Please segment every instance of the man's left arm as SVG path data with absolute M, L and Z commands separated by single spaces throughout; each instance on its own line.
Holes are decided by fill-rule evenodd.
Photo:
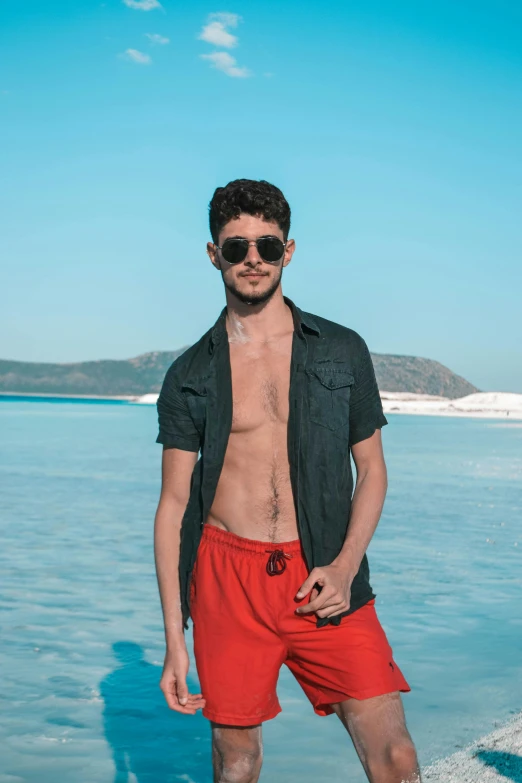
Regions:
M 337 563 L 355 576 L 368 546 L 377 526 L 383 507 L 387 489 L 387 474 L 382 445 L 381 432 L 378 428 L 371 437 L 357 444 L 352 447 L 352 455 L 356 466 L 357 474 L 356 486 L 352 502 L 352 509 L 346 538 L 341 552 L 333 563 Z
M 300 600 L 311 592 L 311 602 L 296 609 L 301 614 L 316 612 L 319 617 L 330 617 L 348 610 L 350 606 L 351 585 L 379 521 L 387 489 L 387 473 L 384 459 L 380 429 L 387 424 L 383 411 L 373 365 L 367 344 L 359 337 L 359 357 L 355 382 L 350 399 L 350 445 L 357 472 L 357 478 L 347 533 L 341 552 L 329 566 L 314 568 L 295 597 Z M 316 584 L 322 586 L 320 592 L 315 588 Z
M 319 617 L 329 617 L 349 610 L 351 585 L 379 521 L 385 498 L 387 487 L 387 474 L 382 445 L 381 432 L 378 428 L 372 436 L 352 446 L 352 453 L 357 471 L 357 478 L 348 528 L 344 544 L 337 558 L 328 566 L 313 569 L 295 597 L 300 600 L 312 590 L 311 601 L 296 610 L 299 614 L 307 614 L 315 611 Z M 320 592 L 313 586 L 318 583 L 322 588 Z

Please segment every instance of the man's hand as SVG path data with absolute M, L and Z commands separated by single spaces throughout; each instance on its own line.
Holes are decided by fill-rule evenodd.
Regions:
M 328 566 L 314 568 L 310 573 L 296 595 L 296 600 L 301 600 L 311 592 L 311 599 L 309 603 L 301 606 L 296 609 L 297 614 L 307 614 L 315 612 L 321 618 L 334 616 L 348 610 L 350 605 L 351 586 L 354 576 L 349 573 L 346 568 L 336 564 L 332 564 Z M 323 589 L 319 591 L 315 585 L 319 585 Z
M 202 694 L 189 694 L 186 682 L 189 666 L 189 658 L 184 641 L 176 650 L 167 650 L 160 686 L 170 709 L 181 713 L 194 715 L 197 710 L 206 706 Z

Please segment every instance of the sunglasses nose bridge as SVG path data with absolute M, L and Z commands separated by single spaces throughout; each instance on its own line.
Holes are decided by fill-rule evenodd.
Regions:
M 256 241 L 252 240 L 253 241 L 249 241 L 247 254 L 245 258 L 245 262 L 253 263 L 254 264 L 261 263 L 263 259 L 261 257 L 258 250 Z

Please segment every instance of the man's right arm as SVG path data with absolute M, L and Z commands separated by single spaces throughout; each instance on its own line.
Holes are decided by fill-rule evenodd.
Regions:
M 178 568 L 181 523 L 189 498 L 191 476 L 198 457 L 196 452 L 175 448 L 164 448 L 162 459 L 162 488 L 154 525 L 154 550 L 157 576 L 165 627 L 166 651 L 164 667 L 160 685 L 170 709 L 186 714 L 195 714 L 196 710 L 205 706 L 201 694 L 189 694 L 186 682 L 189 665 L 189 660 L 184 637 L 180 597 L 180 588 Z

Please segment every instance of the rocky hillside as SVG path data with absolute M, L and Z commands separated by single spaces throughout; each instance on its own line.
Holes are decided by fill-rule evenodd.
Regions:
M 172 362 L 184 349 L 170 352 L 152 352 L 127 360 L 107 360 L 66 364 L 36 363 L 0 360 L 0 392 L 71 395 L 130 396 L 158 392 L 166 371 Z M 386 391 L 415 392 L 457 398 L 478 391 L 474 386 L 436 361 L 414 357 L 379 354 L 372 354 L 380 390 Z
M 391 392 L 405 392 L 435 395 L 447 397 L 452 399 L 459 398 L 479 391 L 476 387 L 438 362 L 432 360 L 417 357 L 385 354 L 372 354 L 373 361 L 380 390 Z
M 45 394 L 74 395 L 129 396 L 159 391 L 166 371 L 172 362 L 184 349 L 170 352 L 152 352 L 127 360 L 105 360 L 67 364 L 33 363 L 0 360 L 0 391 Z

